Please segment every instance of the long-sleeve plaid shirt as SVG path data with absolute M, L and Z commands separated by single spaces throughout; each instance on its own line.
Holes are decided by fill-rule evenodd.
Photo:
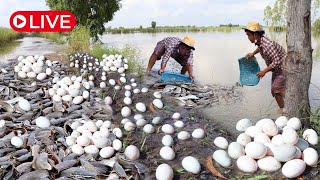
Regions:
M 264 36 L 261 38 L 261 42 L 259 46 L 259 51 L 261 55 L 265 61 L 267 65 L 267 66 L 271 66 L 274 69 L 283 69 L 283 61 L 284 61 L 286 56 L 286 52 L 284 48 L 277 43 L 271 40 Z
M 192 65 L 193 63 L 193 50 L 192 50 L 187 54 L 184 56 L 180 55 L 178 48 L 181 41 L 181 39 L 174 37 L 168 37 L 159 42 L 163 44 L 165 48 L 165 52 L 163 56 L 162 55 L 162 60 L 161 64 L 166 64 L 170 58 L 171 57 L 178 61 L 179 62 L 183 65 Z

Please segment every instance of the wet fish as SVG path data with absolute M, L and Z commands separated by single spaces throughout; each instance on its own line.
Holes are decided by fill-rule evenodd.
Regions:
M 18 180 L 33 180 L 47 178 L 49 177 L 49 172 L 46 170 L 38 170 L 30 172 L 24 174 L 17 179 Z

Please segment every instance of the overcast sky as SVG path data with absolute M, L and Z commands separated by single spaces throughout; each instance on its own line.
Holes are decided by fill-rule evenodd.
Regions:
M 108 22 L 105 26 L 120 27 L 118 26 L 127 27 L 138 27 L 141 25 L 145 27 L 150 26 L 152 21 L 156 21 L 158 26 L 171 26 L 184 25 L 207 26 L 232 23 L 235 24 L 245 25 L 249 21 L 259 21 L 263 25 L 263 16 L 264 8 L 268 5 L 273 5 L 275 0 L 122 0 L 122 7 L 115 15 L 112 21 Z M 21 0 L 0 0 L 0 26 L 10 27 L 9 23 L 10 15 L 14 12 L 20 10 L 48 10 L 48 8 L 45 4 L 45 0 L 31 0 L 27 1 Z

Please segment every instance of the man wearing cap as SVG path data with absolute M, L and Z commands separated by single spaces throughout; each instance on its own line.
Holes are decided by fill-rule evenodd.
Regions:
M 150 74 L 150 72 L 156 61 L 156 60 L 160 60 L 162 58 L 160 71 L 159 69 L 158 74 L 161 74 L 165 69 L 167 63 L 170 57 L 171 57 L 177 61 L 182 67 L 181 72 L 181 74 L 186 74 L 184 73 L 188 72 L 190 79 L 193 79 L 193 53 L 195 42 L 191 37 L 187 36 L 182 40 L 176 37 L 168 37 L 158 42 L 151 57 L 150 57 L 147 69 L 147 74 Z
M 263 59 L 265 60 L 267 67 L 258 73 L 257 76 L 260 78 L 264 77 L 267 72 L 272 71 L 272 77 L 271 92 L 276 101 L 280 108 L 279 113 L 285 113 L 284 107 L 285 87 L 286 83 L 286 79 L 284 71 L 284 64 L 286 59 L 286 55 L 287 55 L 285 50 L 282 46 L 275 42 L 264 36 L 265 33 L 258 22 L 249 22 L 246 28 L 244 28 L 247 35 L 251 43 L 255 43 L 259 47 L 252 53 L 248 53 L 247 56 L 249 58 L 254 56 L 255 54 L 260 53 Z

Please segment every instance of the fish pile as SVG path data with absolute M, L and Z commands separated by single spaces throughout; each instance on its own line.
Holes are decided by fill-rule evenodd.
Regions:
M 298 130 L 301 130 L 301 120 L 295 117 L 289 119 L 285 116 L 281 116 L 274 121 L 270 119 L 262 119 L 254 125 L 252 123 L 249 119 L 241 119 L 236 125 L 236 129 L 241 132 L 236 141 L 229 144 L 227 140 L 223 137 L 219 137 L 215 138 L 214 143 L 219 149 L 214 152 L 212 157 L 220 166 L 227 168 L 232 165 L 232 159 L 236 160 L 237 167 L 242 171 L 246 173 L 253 173 L 260 169 L 269 172 L 274 172 L 281 169 L 283 175 L 287 178 L 296 178 L 303 174 L 307 166 L 313 167 L 317 166 L 319 155 L 315 148 L 318 143 L 318 135 L 316 131 L 312 129 L 307 129 L 303 130 L 302 137 L 299 137 Z

